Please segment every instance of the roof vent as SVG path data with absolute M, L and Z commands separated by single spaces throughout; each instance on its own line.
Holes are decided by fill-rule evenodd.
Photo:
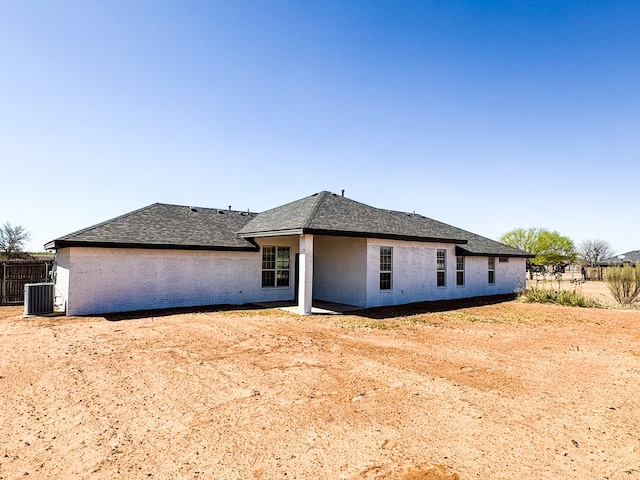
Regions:
M 188 208 L 193 212 L 197 212 L 198 211 L 197 208 L 191 206 L 191 207 Z

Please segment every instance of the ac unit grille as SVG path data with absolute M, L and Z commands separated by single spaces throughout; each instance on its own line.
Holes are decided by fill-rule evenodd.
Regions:
M 37 283 L 35 284 L 26 284 L 25 286 L 24 315 L 36 315 L 53 313 L 54 309 L 54 283 Z

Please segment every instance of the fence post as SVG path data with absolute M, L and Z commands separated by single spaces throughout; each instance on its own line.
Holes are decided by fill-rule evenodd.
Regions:
M 6 291 L 6 263 L 3 262 L 3 270 L 2 281 L 0 291 L 0 304 L 1 304 L 5 303 Z

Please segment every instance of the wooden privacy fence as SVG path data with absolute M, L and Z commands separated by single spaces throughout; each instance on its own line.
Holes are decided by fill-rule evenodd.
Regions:
M 596 281 L 600 281 L 604 280 L 604 273 L 607 267 L 585 267 L 584 275 L 586 280 Z
M 34 260 L 8 260 L 1 263 L 0 278 L 0 305 L 13 304 L 19 304 L 24 302 L 24 294 L 25 284 L 32 283 L 38 283 L 50 281 L 49 275 L 52 267 L 52 261 Z

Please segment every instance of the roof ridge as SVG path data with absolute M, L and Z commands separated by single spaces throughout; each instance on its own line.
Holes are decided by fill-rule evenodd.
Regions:
M 305 218 L 303 222 L 303 228 L 308 228 L 310 225 L 313 218 L 317 212 L 320 206 L 331 192 L 326 191 L 322 191 L 312 196 L 318 196 L 318 198 L 315 203 L 315 204 Z
M 140 208 L 135 210 L 112 218 L 104 221 L 79 230 L 73 232 L 68 234 L 60 238 L 66 238 L 84 233 L 94 229 L 105 225 L 122 219 L 133 215 L 149 209 L 158 205 L 163 205 L 156 201 L 155 203 Z
M 237 213 L 243 213 L 256 214 L 260 212 L 254 212 L 246 210 L 230 209 L 226 208 L 214 207 L 210 207 L 198 205 L 188 204 L 177 204 L 157 202 L 149 206 L 159 205 L 164 206 L 182 208 L 180 207 L 189 208 L 193 208 L 205 210 L 212 210 L 228 212 Z M 134 213 L 133 211 L 129 213 Z

